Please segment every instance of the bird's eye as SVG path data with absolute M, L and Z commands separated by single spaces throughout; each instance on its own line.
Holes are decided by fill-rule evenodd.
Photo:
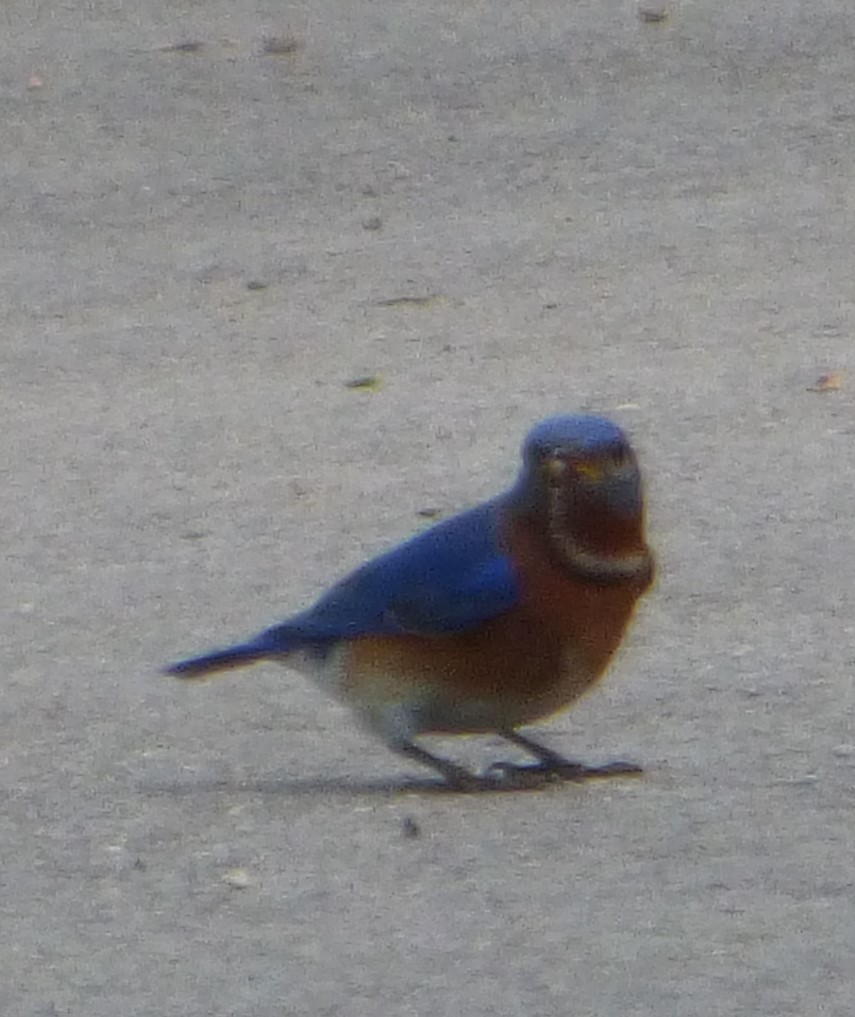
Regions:
M 612 463 L 616 466 L 624 466 L 629 464 L 631 460 L 631 456 L 628 448 L 625 444 L 620 444 L 613 449 L 612 456 Z

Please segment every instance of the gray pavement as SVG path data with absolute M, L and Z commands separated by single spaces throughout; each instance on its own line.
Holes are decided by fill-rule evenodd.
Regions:
M 851 1016 L 855 994 L 853 538 L 855 391 L 855 17 L 844 0 L 682 0 L 661 24 L 642 22 L 633 3 L 317 1 L 310 5 L 245 2 L 68 4 L 8 1 L 0 14 L 2 371 L 0 397 L 5 554 L 0 839 L 0 1013 L 5 1015 L 430 1017 Z M 164 661 L 244 635 L 307 603 L 344 570 L 425 524 L 421 509 L 451 513 L 502 487 L 515 471 L 518 441 L 532 421 L 554 411 L 604 411 L 631 430 L 648 476 L 660 576 L 615 667 L 594 694 L 540 732 L 555 747 L 592 761 L 621 755 L 645 763 L 646 776 L 518 794 L 442 795 L 301 678 L 273 667 L 189 689 L 156 673 Z M 476 764 L 505 749 L 485 738 L 441 745 Z M 812 392 L 817 377 L 834 373 L 839 387 Z

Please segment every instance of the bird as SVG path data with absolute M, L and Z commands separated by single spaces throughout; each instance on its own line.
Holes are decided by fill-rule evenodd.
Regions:
M 330 588 L 313 606 L 241 643 L 168 665 L 164 673 L 191 681 L 270 659 L 307 675 L 353 709 L 361 721 L 392 750 L 437 772 L 448 787 L 461 791 L 541 786 L 548 781 L 641 771 L 636 765 L 618 761 L 594 768 L 564 757 L 517 730 L 568 707 L 600 679 L 621 643 L 639 600 L 652 584 L 656 564 L 647 540 L 643 482 L 637 457 L 624 430 L 603 416 L 569 414 L 550 417 L 536 424 L 523 440 L 518 477 L 506 492 L 436 524 L 359 567 Z M 421 735 L 495 734 L 534 757 L 535 764 L 495 763 L 480 775 L 422 746 Z

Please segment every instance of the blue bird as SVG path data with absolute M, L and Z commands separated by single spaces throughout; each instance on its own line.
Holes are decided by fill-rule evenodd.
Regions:
M 245 642 L 170 665 L 165 673 L 191 680 L 269 659 L 305 672 L 349 706 L 392 750 L 435 769 L 454 789 L 540 786 L 545 780 L 639 770 L 625 762 L 590 768 L 565 758 L 522 735 L 516 728 L 548 716 L 575 701 L 602 676 L 622 639 L 638 600 L 651 584 L 655 566 L 646 539 L 642 481 L 636 458 L 625 434 L 612 421 L 596 416 L 570 415 L 552 417 L 535 426 L 523 443 L 521 472 L 506 493 L 437 525 L 367 563 L 332 587 L 315 605 Z M 415 740 L 423 734 L 497 733 L 536 757 L 536 766 L 493 765 L 483 777 L 428 751 Z

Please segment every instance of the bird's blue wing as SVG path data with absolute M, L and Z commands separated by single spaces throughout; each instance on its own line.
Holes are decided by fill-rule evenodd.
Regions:
M 263 642 L 273 652 L 284 652 L 299 645 L 318 644 L 359 636 L 406 634 L 438 635 L 464 632 L 512 608 L 519 600 L 518 582 L 512 566 L 501 547 L 498 529 L 499 503 L 491 502 L 441 523 L 366 564 L 336 585 L 309 610 L 265 632 L 256 643 Z
M 400 592 L 389 605 L 386 619 L 393 623 L 395 631 L 423 634 L 439 634 L 466 631 L 508 610 L 517 602 L 517 582 L 509 560 L 505 556 L 497 555 L 488 560 L 472 566 L 463 574 L 444 573 L 438 582 L 433 577 L 420 585 L 416 584 Z
M 258 634 L 248 641 L 168 666 L 167 673 L 186 678 L 199 678 L 218 671 L 239 667 L 270 657 L 280 657 L 303 648 L 322 656 L 339 640 L 367 636 L 415 634 L 437 636 L 464 632 L 513 608 L 519 601 L 518 581 L 512 566 L 502 549 L 499 533 L 500 502 L 490 502 L 438 525 L 368 563 L 337 584 L 310 609 Z

